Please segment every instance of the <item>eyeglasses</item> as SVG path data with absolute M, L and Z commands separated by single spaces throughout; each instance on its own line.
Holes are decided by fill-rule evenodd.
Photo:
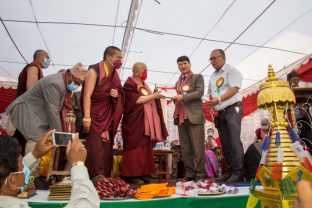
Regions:
M 218 58 L 222 56 L 221 54 L 220 56 L 212 57 L 208 60 L 210 60 L 210 62 L 214 61 Z

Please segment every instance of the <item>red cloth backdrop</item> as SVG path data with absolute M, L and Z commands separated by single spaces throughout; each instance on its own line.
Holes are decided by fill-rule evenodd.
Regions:
M 0 113 L 4 112 L 7 106 L 15 99 L 16 95 L 16 89 L 0 87 Z
M 243 117 L 253 112 L 257 109 L 257 101 L 258 91 L 252 94 L 247 96 L 248 97 L 243 97 L 242 101 L 243 105 Z M 205 117 L 208 121 L 211 121 L 210 109 L 208 105 L 204 103 L 203 105 Z
M 300 80 L 304 81 L 305 82 L 312 82 L 312 59 L 310 58 L 308 62 L 305 64 L 300 66 L 299 69 L 295 70 L 300 76 Z

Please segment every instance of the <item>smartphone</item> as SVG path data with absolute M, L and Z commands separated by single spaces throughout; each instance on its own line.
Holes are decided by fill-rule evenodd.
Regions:
M 52 135 L 52 141 L 54 145 L 59 146 L 67 146 L 67 145 L 69 141 L 74 139 L 74 135 L 75 135 L 74 133 L 58 132 L 53 132 Z

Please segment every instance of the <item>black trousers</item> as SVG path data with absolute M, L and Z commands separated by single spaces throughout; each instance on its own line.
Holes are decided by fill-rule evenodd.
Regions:
M 243 164 L 244 155 L 243 146 L 240 137 L 241 130 L 242 110 L 242 102 L 238 102 L 218 112 L 218 116 L 217 120 L 218 124 L 218 131 L 222 147 L 223 155 L 225 159 L 226 173 L 230 174 L 236 174 L 242 176 L 244 175 Z M 238 109 L 238 113 L 237 110 L 235 110 Z

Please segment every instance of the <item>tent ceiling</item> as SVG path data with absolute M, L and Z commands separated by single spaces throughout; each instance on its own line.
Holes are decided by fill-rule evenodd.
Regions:
M 310 26 L 312 17 L 312 0 L 281 0 L 277 1 L 267 0 L 258 1 L 254 0 L 226 0 L 222 1 L 204 0 L 191 1 L 187 0 L 138 0 L 139 4 L 135 14 L 133 36 L 129 37 L 127 50 L 124 59 L 124 68 L 120 74 L 123 81 L 131 74 L 131 68 L 134 62 L 139 61 L 146 62 L 149 69 L 148 81 L 152 83 L 173 85 L 177 79 L 178 73 L 176 62 L 177 57 L 181 55 L 190 55 L 193 71 L 205 75 L 206 86 L 209 76 L 214 70 L 208 63 L 209 53 L 216 48 L 226 49 L 227 62 L 237 67 L 244 75 L 243 89 L 266 77 L 267 64 L 272 63 L 276 71 L 311 53 L 312 43 L 312 30 Z M 131 4 L 131 0 L 95 0 L 91 1 L 77 0 L 56 0 L 52 1 L 44 0 L 1 0 L 0 16 L 17 46 L 27 61 L 31 63 L 33 54 L 36 49 L 43 49 L 48 50 L 54 64 L 44 71 L 45 75 L 57 72 L 60 68 L 65 68 L 78 62 L 88 65 L 98 62 L 102 57 L 105 47 L 113 44 L 121 48 Z M 11 41 L 2 23 L 0 29 L 0 76 L 10 80 L 16 79 L 25 62 Z

